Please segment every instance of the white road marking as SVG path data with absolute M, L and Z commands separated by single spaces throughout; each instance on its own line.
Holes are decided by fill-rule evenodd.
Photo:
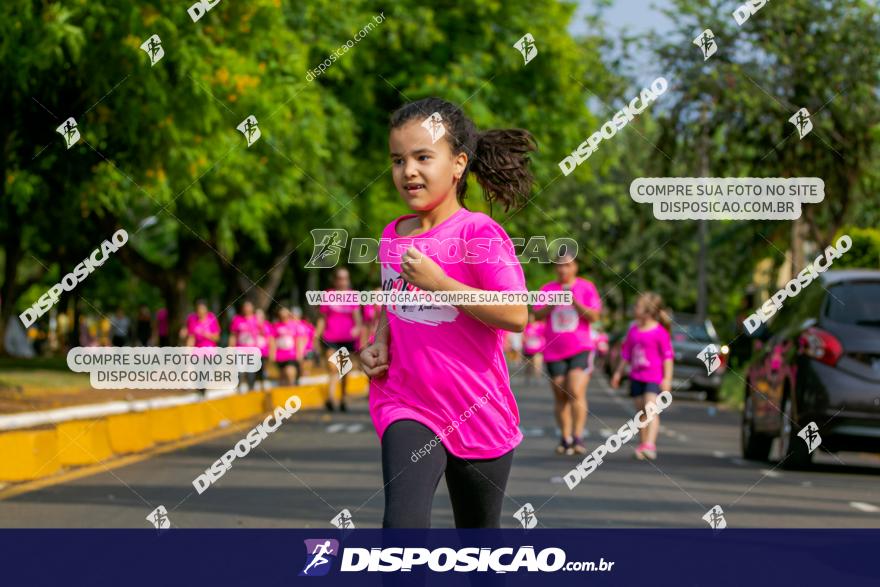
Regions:
M 363 428 L 363 424 L 359 423 L 354 423 L 356 424 L 352 424 L 347 427 L 346 432 L 351 433 L 356 433 L 360 432 Z
M 613 433 L 612 429 L 607 428 L 603 428 L 601 429 L 600 430 L 600 435 L 604 437 L 608 437 L 612 435 Z
M 874 513 L 880 511 L 880 507 L 868 503 L 862 502 L 849 502 L 850 506 L 858 510 L 865 512 Z
M 726 453 L 725 453 L 721 451 L 713 451 L 713 456 L 717 458 L 724 458 L 727 456 Z
M 736 465 L 741 466 L 742 466 L 746 465 L 746 461 L 740 458 L 735 457 L 730 459 L 730 463 L 731 462 Z
M 766 476 L 772 478 L 777 478 L 781 477 L 781 473 L 778 472 L 770 469 L 761 469 L 761 472 Z
M 326 430 L 327 433 L 335 433 L 340 431 L 347 426 L 346 424 L 342 423 L 336 423 L 327 427 Z

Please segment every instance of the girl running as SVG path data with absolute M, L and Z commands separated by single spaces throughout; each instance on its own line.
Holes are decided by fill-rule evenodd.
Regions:
M 271 360 L 277 363 L 281 376 L 282 385 L 297 385 L 301 374 L 301 362 L 305 353 L 305 339 L 303 330 L 298 320 L 294 319 L 293 315 L 288 308 L 282 307 L 278 313 L 278 321 L 272 325 L 274 336 L 274 351 Z
M 334 411 L 333 399 L 336 395 L 336 389 L 341 371 L 338 367 L 334 367 L 329 361 L 329 357 L 344 347 L 347 354 L 355 353 L 355 342 L 360 334 L 362 320 L 359 306 L 348 304 L 324 304 L 319 307 L 320 313 L 314 334 L 315 340 L 320 342 L 325 349 L 325 357 L 328 367 L 329 383 L 328 396 L 325 406 L 328 411 Z M 343 292 L 350 291 L 350 281 L 348 269 L 340 267 L 335 269 L 332 275 L 332 287 L 326 291 L 338 291 Z M 348 374 L 341 376 L 341 396 L 339 407 L 340 412 L 347 412 L 347 407 L 345 402 Z
M 630 393 L 638 410 L 644 409 L 647 403 L 656 403 L 657 395 L 662 391 L 671 389 L 674 356 L 670 336 L 670 318 L 664 308 L 662 299 L 658 294 L 647 292 L 638 297 L 634 310 L 636 323 L 631 326 L 621 347 L 621 361 L 611 380 L 612 388 L 618 389 L 625 364 L 630 363 Z M 636 458 L 654 460 L 656 456 L 656 441 L 659 430 L 659 416 L 655 416 L 649 425 L 640 430 L 640 443 L 635 452 Z
M 254 314 L 255 318 L 257 343 L 256 346 L 260 349 L 261 357 L 261 368 L 255 375 L 260 379 L 260 389 L 265 390 L 267 386 L 265 378 L 265 367 L 271 355 L 274 355 L 274 334 L 272 326 L 270 322 L 266 320 L 265 313 L 262 309 L 257 309 Z
M 529 363 L 528 368 L 526 371 L 526 379 L 530 380 L 532 376 L 537 376 L 541 369 L 543 348 L 545 343 L 544 339 L 545 323 L 536 319 L 535 314 L 531 311 L 529 314 L 529 322 L 524 331 L 523 352 L 524 359 Z
M 556 261 L 557 280 L 544 285 L 541 291 L 571 291 L 573 295 L 573 304 L 569 306 L 535 306 L 535 318 L 542 319 L 549 317 L 546 323 L 544 357 L 554 396 L 555 416 L 562 435 L 560 443 L 556 449 L 557 454 L 586 454 L 583 437 L 588 415 L 587 389 L 593 366 L 594 343 L 590 335 L 590 323 L 598 320 L 601 310 L 601 300 L 594 284 L 577 276 L 578 267 L 573 255 L 564 255 Z
M 430 527 L 432 500 L 441 477 L 445 475 L 457 527 L 500 527 L 502 504 L 515 448 L 521 441 L 518 409 L 511 390 L 503 350 L 503 330 L 522 332 L 527 320 L 527 306 L 523 305 L 442 305 L 384 306 L 374 343 L 360 353 L 365 372 L 371 377 L 370 411 L 381 445 L 385 500 L 383 528 Z M 471 120 L 455 105 L 439 98 L 428 98 L 402 106 L 391 116 L 390 149 L 393 183 L 404 202 L 414 212 L 392 221 L 383 231 L 379 254 L 383 290 L 412 290 L 464 292 L 526 290 L 523 272 L 506 231 L 489 216 L 463 208 L 469 171 L 475 174 L 489 202 L 499 201 L 507 208 L 526 200 L 534 180 L 528 168 L 528 152 L 535 150 L 533 137 L 522 129 L 478 131 Z M 496 244 L 494 262 L 463 262 L 461 247 L 447 249 L 458 254 L 438 256 L 435 245 L 448 239 L 479 240 Z

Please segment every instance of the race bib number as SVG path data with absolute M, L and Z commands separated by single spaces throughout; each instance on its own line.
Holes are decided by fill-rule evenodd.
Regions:
M 239 338 L 241 345 L 252 345 L 254 341 L 254 337 L 250 333 L 246 332 L 242 332 Z
M 278 347 L 284 349 L 289 349 L 293 348 L 294 344 L 294 340 L 292 336 L 285 335 L 278 338 Z
M 563 307 L 557 309 L 551 313 L 551 325 L 554 332 L 559 333 L 572 332 L 576 331 L 579 323 L 579 318 L 575 307 Z

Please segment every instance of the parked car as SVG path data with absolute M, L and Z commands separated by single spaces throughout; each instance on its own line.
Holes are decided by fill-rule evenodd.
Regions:
M 721 343 L 712 323 L 708 318 L 703 320 L 692 314 L 674 313 L 671 336 L 675 359 L 673 374 L 673 390 L 689 389 L 706 391 L 708 401 L 717 401 L 723 374 L 726 368 L 728 347 Z M 719 351 L 720 366 L 709 375 L 706 365 L 697 357 L 703 349 L 710 344 L 714 344 Z
M 772 441 L 781 437 L 782 467 L 797 468 L 808 465 L 816 451 L 824 449 L 833 452 L 844 450 L 880 452 L 880 270 L 828 270 L 794 298 L 789 298 L 771 321 L 755 332 L 757 353 L 747 372 L 748 382 L 742 416 L 741 437 L 742 455 L 748 459 L 765 461 L 769 459 Z M 810 452 L 806 441 L 797 434 L 813 422 L 822 441 L 819 447 Z

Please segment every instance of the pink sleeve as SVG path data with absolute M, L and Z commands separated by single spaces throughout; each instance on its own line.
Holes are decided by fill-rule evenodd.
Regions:
M 220 328 L 219 323 L 215 315 L 211 313 L 211 318 L 210 325 L 209 329 L 212 334 L 220 334 Z
M 502 244 L 499 248 L 499 258 L 497 263 L 477 263 L 472 266 L 478 281 L 478 287 L 483 290 L 492 291 L 526 291 L 525 277 L 520 263 L 515 254 L 512 242 L 502 227 L 490 218 L 486 217 L 487 221 L 476 229 L 471 238 L 478 238 L 501 239 Z
M 237 334 L 241 329 L 241 320 L 240 316 L 235 316 L 232 321 L 230 327 L 230 333 Z
M 663 360 L 674 359 L 674 354 L 671 342 L 670 332 L 665 328 L 661 326 L 660 340 L 659 341 L 661 353 L 660 353 Z
M 631 341 L 632 327 L 627 333 L 621 346 L 621 356 L 624 360 L 629 362 L 631 357 Z
M 586 287 L 581 290 L 580 301 L 587 307 L 601 312 L 602 305 L 598 290 L 592 282 L 586 281 Z

